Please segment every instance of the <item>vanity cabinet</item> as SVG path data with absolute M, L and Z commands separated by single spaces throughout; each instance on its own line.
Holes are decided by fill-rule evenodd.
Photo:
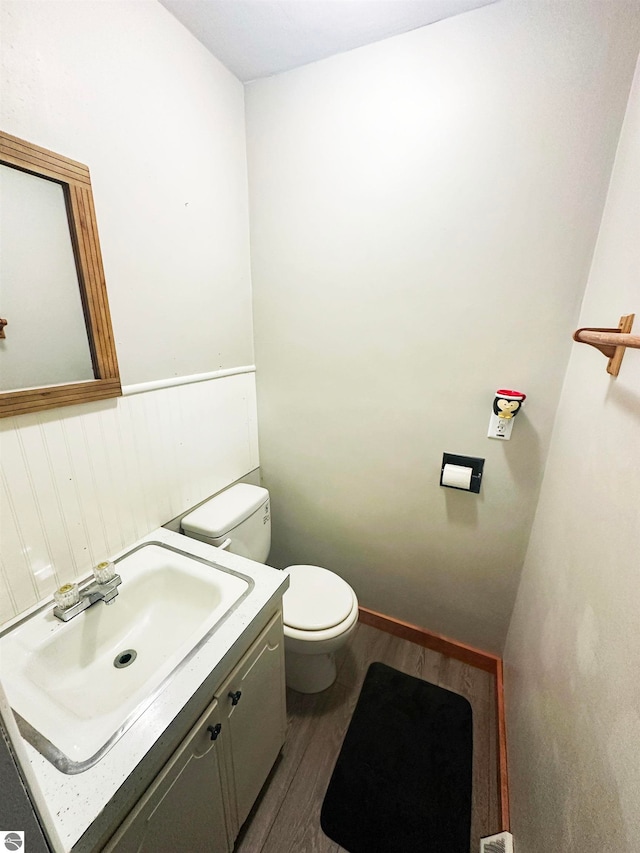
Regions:
M 283 635 L 281 614 L 277 613 L 214 693 L 213 700 L 104 849 L 103 853 L 174 853 L 179 850 L 225 853 L 232 850 L 236 837 L 269 773 L 284 742 L 286 723 Z
M 217 699 L 207 709 L 179 748 L 146 792 L 105 849 L 105 853 L 166 853 L 179 850 L 208 851 L 215 853 L 226 853 L 229 849 L 229 835 L 226 827 L 220 754 L 223 729 L 219 729 L 221 716 Z
M 229 825 L 232 845 L 249 813 L 281 749 L 286 733 L 286 711 L 282 624 L 279 618 L 271 623 L 216 692 L 219 705 L 223 712 L 222 727 L 225 735 L 223 750 L 228 779 L 229 799 Z

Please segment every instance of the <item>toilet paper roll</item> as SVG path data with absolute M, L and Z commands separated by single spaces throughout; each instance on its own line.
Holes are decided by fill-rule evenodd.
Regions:
M 472 472 L 472 468 L 468 467 L 451 464 L 445 464 L 442 475 L 442 485 L 468 490 L 470 489 Z

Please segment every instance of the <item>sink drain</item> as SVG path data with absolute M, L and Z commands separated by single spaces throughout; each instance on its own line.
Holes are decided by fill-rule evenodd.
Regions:
M 128 649 L 118 654 L 114 660 L 113 665 L 117 668 L 124 668 L 132 664 L 135 660 L 137 656 L 137 652 L 132 649 Z

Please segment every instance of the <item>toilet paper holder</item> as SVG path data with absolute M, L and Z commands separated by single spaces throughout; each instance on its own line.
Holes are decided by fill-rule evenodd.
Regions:
M 480 492 L 483 470 L 485 459 L 481 458 L 447 453 L 443 453 L 440 480 L 440 485 L 444 487 L 476 493 Z M 443 483 L 443 478 L 444 470 L 446 465 L 452 465 L 471 468 L 471 475 L 469 489 L 460 488 L 460 487 Z

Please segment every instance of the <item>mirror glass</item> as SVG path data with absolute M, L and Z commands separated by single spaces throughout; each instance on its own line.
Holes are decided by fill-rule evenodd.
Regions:
M 95 379 L 85 322 L 63 188 L 59 183 L 0 164 L 0 313 L 8 322 L 4 339 L 0 339 L 0 390 L 4 391 Z

